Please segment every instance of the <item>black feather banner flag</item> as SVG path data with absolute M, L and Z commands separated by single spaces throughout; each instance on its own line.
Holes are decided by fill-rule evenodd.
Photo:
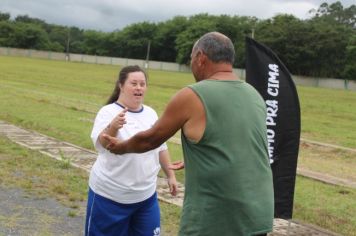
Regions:
M 300 109 L 297 91 L 294 83 L 288 70 L 275 53 L 265 46 L 250 38 L 246 38 L 246 81 L 254 87 L 261 95 L 265 101 L 267 110 L 267 117 L 266 122 L 267 128 L 268 150 L 271 165 L 273 174 L 275 201 L 275 218 L 292 219 L 297 162 L 299 148 L 300 132 Z

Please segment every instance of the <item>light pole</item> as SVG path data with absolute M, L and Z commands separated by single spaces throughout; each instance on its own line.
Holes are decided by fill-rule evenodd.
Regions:
M 150 50 L 151 40 L 148 41 L 147 52 L 146 57 L 145 68 L 147 71 L 148 67 L 149 58 Z
M 254 17 L 252 19 L 252 26 L 253 24 L 251 31 L 251 38 L 254 39 L 255 32 L 257 19 L 258 18 Z
M 66 61 L 70 61 L 69 51 L 70 39 L 70 28 L 68 28 L 67 35 L 66 50 Z

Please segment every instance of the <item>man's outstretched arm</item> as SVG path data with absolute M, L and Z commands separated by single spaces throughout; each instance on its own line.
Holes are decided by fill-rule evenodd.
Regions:
M 189 118 L 190 117 L 191 107 L 190 102 L 194 95 L 191 89 L 185 88 L 181 90 L 171 99 L 162 115 L 152 127 L 146 131 L 140 132 L 135 135 L 131 138 L 125 141 L 118 140 L 117 138 L 106 135 L 102 136 L 108 141 L 108 145 L 106 147 L 109 151 L 116 154 L 135 153 L 142 153 L 153 149 L 158 147 L 167 140 L 175 134 L 178 130 L 182 128 Z

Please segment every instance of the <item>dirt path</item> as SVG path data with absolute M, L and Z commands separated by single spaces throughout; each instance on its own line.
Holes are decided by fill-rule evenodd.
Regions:
M 32 194 L 32 195 L 19 188 L 0 185 L 0 235 L 12 236 L 41 235 L 83 235 L 84 221 L 84 215 L 74 216 L 70 216 L 70 208 L 64 206 L 55 200 L 50 198 L 39 198 Z

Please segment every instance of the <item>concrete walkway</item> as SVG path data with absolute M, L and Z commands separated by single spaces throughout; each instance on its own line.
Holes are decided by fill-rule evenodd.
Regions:
M 5 136 L 14 142 L 29 149 L 40 151 L 39 152 L 51 157 L 62 161 L 66 160 L 70 160 L 70 163 L 74 166 L 85 170 L 89 172 L 96 159 L 97 154 L 93 151 L 65 142 L 40 134 L 36 132 L 23 129 L 0 120 L 0 135 Z M 303 235 L 313 236 L 322 235 L 326 235 L 335 236 L 336 234 L 325 230 L 315 226 L 303 224 L 293 221 L 288 221 L 281 219 L 274 219 L 274 231 L 268 235 L 273 236 L 281 236 L 288 235 L 292 236 Z M 159 199 L 166 202 L 180 206 L 182 206 L 184 194 L 184 186 L 179 183 L 179 195 L 173 198 L 169 193 L 166 181 L 162 178 L 158 178 L 157 189 Z M 351 187 L 355 187 L 354 182 Z

